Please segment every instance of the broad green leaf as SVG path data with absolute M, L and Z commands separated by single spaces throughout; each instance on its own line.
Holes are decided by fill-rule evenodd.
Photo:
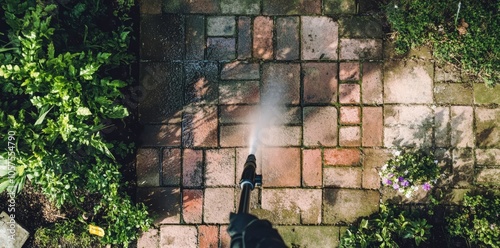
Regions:
M 114 118 L 118 119 L 123 118 L 129 115 L 128 111 L 125 107 L 121 106 L 114 106 L 111 112 L 108 116 L 110 118 Z
M 86 107 L 78 107 L 77 112 L 76 110 L 77 115 L 86 116 L 92 115 L 91 111 Z
M 43 106 L 41 110 L 40 115 L 37 120 L 34 124 L 36 126 L 42 124 L 46 116 L 50 111 L 53 107 L 52 107 L 47 110 L 46 110 L 48 106 Z
M 7 178 L 5 178 L 0 184 L 0 193 L 4 192 L 10 184 L 10 180 Z

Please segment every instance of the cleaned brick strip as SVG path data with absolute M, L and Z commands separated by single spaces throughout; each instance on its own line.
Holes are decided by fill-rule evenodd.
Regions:
M 383 93 L 382 95 L 383 85 L 382 81 L 383 75 L 382 70 L 383 66 L 381 63 L 363 63 L 362 88 L 363 103 L 368 104 L 383 104 Z
M 255 105 L 228 105 L 226 106 L 220 106 L 220 115 L 219 120 L 221 124 L 236 124 L 249 123 L 253 123 L 257 121 L 255 118 L 251 118 L 251 113 L 256 113 L 259 107 Z
M 273 20 L 271 17 L 259 16 L 254 19 L 253 32 L 253 57 L 259 59 L 269 60 L 273 58 Z
M 332 165 L 355 166 L 360 165 L 361 161 L 361 153 L 359 149 L 353 148 L 334 148 L 330 149 L 324 149 L 324 165 Z
M 382 107 L 363 107 L 362 133 L 362 146 L 382 146 L 383 138 L 383 111 Z
M 276 23 L 276 33 L 277 37 L 276 57 L 277 60 L 292 60 L 299 59 L 299 23 L 299 17 L 284 17 L 282 18 L 277 18 Z
M 163 149 L 162 166 L 162 186 L 179 186 L 181 177 L 181 150 L 177 148 L 170 149 Z
M 360 107 L 352 106 L 344 106 L 340 107 L 340 124 L 360 124 L 361 120 L 361 109 Z
M 221 248 L 230 248 L 230 243 L 231 239 L 227 231 L 228 225 L 220 225 L 219 231 L 220 245 Z
M 301 165 L 300 160 L 301 153 L 300 148 L 267 148 L 262 150 L 262 166 L 263 184 L 267 187 L 289 187 L 300 186 L 301 182 L 301 176 L 300 169 Z
M 305 146 L 337 146 L 337 109 L 334 107 L 303 107 L 303 122 L 304 120 L 303 129 L 303 141 Z
M 330 186 L 342 188 L 361 188 L 362 167 L 327 167 L 323 169 L 323 182 L 324 186 Z
M 197 243 L 197 238 L 198 232 L 195 226 L 177 225 L 164 225 L 160 227 L 160 247 L 165 248 L 191 247 Z
M 305 224 L 321 224 L 321 189 L 294 189 L 286 188 L 284 189 L 264 189 L 262 192 L 262 217 L 270 220 L 274 224 L 296 224 L 300 223 Z
M 258 141 L 262 144 L 266 146 L 301 146 L 301 141 L 302 131 L 300 126 L 270 126 L 272 127 L 263 128 L 259 130 Z
M 302 36 L 301 40 L 302 58 L 304 60 L 316 60 L 320 59 L 331 60 L 336 60 L 338 57 L 337 53 L 338 43 L 338 23 L 327 17 L 318 17 L 302 16 L 301 19 L 302 23 L 301 30 Z
M 152 228 L 151 227 L 148 231 L 141 233 L 141 234 L 137 241 L 137 248 L 145 248 L 158 247 L 159 243 L 159 233 L 158 229 Z
M 203 217 L 204 223 L 212 223 L 214 224 L 229 223 L 229 213 L 235 210 L 234 203 L 234 188 L 205 188 L 204 211 L 204 215 Z
M 249 140 L 252 134 L 253 125 L 245 124 L 238 124 L 240 125 L 220 126 L 220 147 L 244 147 L 249 145 Z
M 306 149 L 302 151 L 302 185 L 308 187 L 322 186 L 322 164 L 321 149 Z
M 219 239 L 219 230 L 218 226 L 212 225 L 202 225 L 198 226 L 198 242 L 199 248 L 214 248 L 218 247 Z
M 233 186 L 235 183 L 234 179 L 235 169 L 235 149 L 214 149 L 212 150 L 206 150 L 205 155 L 206 160 L 205 179 L 205 186 Z
M 183 175 L 183 187 L 198 187 L 203 185 L 203 151 L 201 150 L 183 149 L 183 165 L 182 169 Z
M 356 147 L 361 145 L 361 128 L 358 126 L 341 126 L 339 130 L 339 144 L 340 146 L 351 147 Z
M 203 190 L 196 190 L 186 189 L 182 191 L 182 215 L 184 223 L 202 223 L 203 199 Z

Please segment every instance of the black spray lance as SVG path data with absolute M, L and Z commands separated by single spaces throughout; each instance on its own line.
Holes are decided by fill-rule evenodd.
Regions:
M 276 229 L 272 228 L 272 224 L 266 220 L 261 220 L 249 213 L 250 198 L 251 192 L 256 186 L 260 186 L 262 183 L 262 175 L 256 175 L 256 159 L 254 155 L 250 153 L 245 163 L 240 182 L 239 182 L 241 189 L 240 201 L 237 214 L 231 213 L 230 216 L 230 224 L 228 228 L 228 233 L 231 238 L 231 248 L 284 248 L 286 246 L 282 238 Z
M 256 186 L 262 185 L 262 175 L 256 175 L 256 159 L 255 155 L 251 154 L 247 158 L 244 167 L 239 184 L 241 189 L 240 201 L 238 211 L 238 213 L 249 213 L 250 198 L 251 192 Z

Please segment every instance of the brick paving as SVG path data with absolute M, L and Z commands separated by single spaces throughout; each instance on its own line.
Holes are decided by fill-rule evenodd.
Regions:
M 149 206 L 155 217 L 155 226 L 137 241 L 137 247 L 229 247 L 230 239 L 226 231 L 231 211 L 235 211 L 239 198 L 238 182 L 254 127 L 258 122 L 267 121 L 258 134 L 257 172 L 263 174 L 263 187 L 252 193 L 251 212 L 274 223 L 289 246 L 336 247 L 346 225 L 377 211 L 379 200 L 391 200 L 396 196 L 381 188 L 377 170 L 391 157 L 391 150 L 403 147 L 431 147 L 441 159 L 440 165 L 451 173 L 443 183 L 450 187 L 449 202 L 454 205 L 468 189 L 477 185 L 498 185 L 500 176 L 500 93 L 499 88 L 488 89 L 450 65 L 434 63 L 428 49 L 414 50 L 406 57 L 394 57 L 384 48 L 381 21 L 363 14 L 371 8 L 365 1 L 343 0 L 319 0 L 297 1 L 275 0 L 140 0 L 140 83 L 137 87 L 139 120 L 143 127 L 136 157 L 137 181 L 137 199 Z M 259 119 L 259 111 L 272 110 L 271 115 Z M 281 107 L 264 105 L 266 100 L 272 100 Z M 426 202 L 423 195 L 413 202 Z

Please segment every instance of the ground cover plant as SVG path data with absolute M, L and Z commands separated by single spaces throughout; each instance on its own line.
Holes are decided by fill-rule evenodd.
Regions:
M 426 202 L 420 203 L 416 202 L 403 204 L 391 201 L 381 202 L 379 212 L 368 217 L 362 218 L 348 228 L 341 237 L 340 247 L 436 247 L 440 246 L 455 247 L 500 247 L 500 193 L 494 188 L 481 188 L 471 189 L 464 197 L 459 206 L 452 205 L 444 198 L 443 189 L 431 187 L 440 176 L 438 162 L 432 154 L 421 150 L 415 151 L 397 152 L 380 170 L 380 176 L 381 184 L 394 190 L 410 199 L 414 197 L 415 190 L 410 187 L 416 182 L 426 193 Z M 406 184 L 405 180 L 410 180 Z
M 491 192 L 487 192 L 483 194 L 467 194 L 464 198 L 463 207 L 447 218 L 447 229 L 450 235 L 465 238 L 470 246 L 479 247 L 491 247 L 496 248 L 500 247 L 500 196 Z
M 493 85 L 500 80 L 500 33 L 500 0 L 462 0 L 458 1 L 452 0 L 391 0 L 383 7 L 392 31 L 392 37 L 395 41 L 396 53 L 407 53 L 411 48 L 422 45 L 431 45 L 433 56 L 441 61 L 451 62 L 461 68 L 466 72 L 476 75 L 485 81 L 487 85 Z
M 151 223 L 147 210 L 142 204 L 134 204 L 124 192 L 124 184 L 118 160 L 133 151 L 134 143 L 105 139 L 103 132 L 113 120 L 120 120 L 129 115 L 127 108 L 121 104 L 123 88 L 132 82 L 126 78 L 115 77 L 135 59 L 129 51 L 131 29 L 129 13 L 134 1 L 124 0 L 102 3 L 105 1 L 40 1 L 0 0 L 2 11 L 2 26 L 8 27 L 0 32 L 0 146 L 0 191 L 6 191 L 10 199 L 14 199 L 28 183 L 44 195 L 59 208 L 71 208 L 77 217 L 71 224 L 79 227 L 76 236 L 87 231 L 87 225 L 92 224 L 103 228 L 106 234 L 99 240 L 104 244 L 117 244 L 126 246 L 137 237 L 138 231 L 147 229 Z

